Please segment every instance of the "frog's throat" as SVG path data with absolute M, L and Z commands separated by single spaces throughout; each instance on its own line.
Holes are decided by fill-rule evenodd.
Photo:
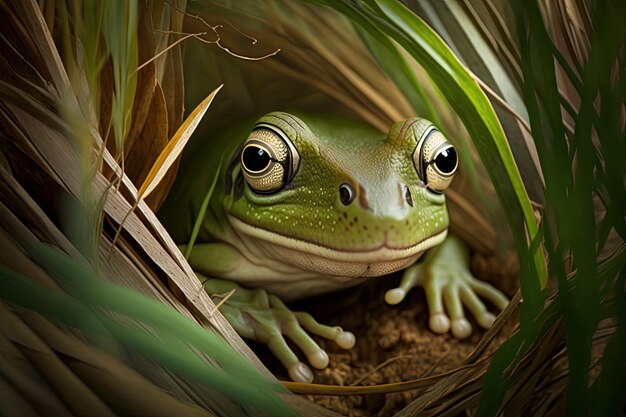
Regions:
M 417 257 L 426 250 L 442 243 L 447 235 L 447 228 L 440 232 L 412 245 L 401 248 L 393 248 L 382 244 L 376 248 L 360 250 L 343 250 L 324 246 L 314 243 L 286 236 L 250 225 L 229 214 L 230 222 L 234 229 L 243 234 L 302 253 L 308 254 L 334 261 L 353 263 L 371 263 L 392 262 Z

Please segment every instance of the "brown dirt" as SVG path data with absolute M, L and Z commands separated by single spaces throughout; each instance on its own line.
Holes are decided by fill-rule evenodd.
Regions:
M 328 368 L 315 372 L 315 383 L 334 385 L 368 385 L 402 381 L 428 376 L 455 368 L 470 354 L 484 333 L 471 318 L 475 332 L 467 339 L 460 341 L 449 335 L 436 335 L 428 329 L 428 313 L 423 290 L 413 289 L 404 301 L 396 306 L 388 306 L 383 299 L 385 291 L 396 286 L 399 281 L 399 274 L 388 277 L 370 280 L 363 284 L 341 292 L 320 296 L 292 305 L 291 309 L 310 311 L 321 323 L 340 326 L 345 330 L 352 331 L 356 336 L 356 346 L 348 351 L 342 350 L 333 343 L 320 338 L 316 339 L 329 354 L 330 362 Z M 352 396 L 307 396 L 311 401 L 347 416 L 391 416 L 409 404 L 418 394 L 414 391 L 392 394 L 376 394 Z M 285 370 L 264 348 L 257 346 L 256 351 L 278 378 L 288 380 Z M 510 275 L 505 278 L 500 275 L 488 278 L 511 297 L 516 289 L 516 279 Z M 513 326 L 506 325 L 492 350 L 511 332 Z

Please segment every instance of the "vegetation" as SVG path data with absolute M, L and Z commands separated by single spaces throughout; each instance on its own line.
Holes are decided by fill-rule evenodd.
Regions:
M 0 289 L 3 342 L 10 354 L 3 355 L 5 388 L 12 399 L 0 405 L 3 415 L 21 411 L 31 414 L 331 415 L 302 399 L 286 392 L 228 326 L 153 213 L 166 195 L 176 169 L 176 157 L 207 111 L 203 130 L 281 103 L 314 108 L 324 102 L 382 129 L 398 118 L 419 114 L 434 121 L 465 150 L 469 193 L 450 195 L 450 202 L 475 221 L 461 230 L 474 246 L 495 250 L 508 242 L 487 226 L 507 219 L 520 267 L 520 292 L 468 360 L 451 373 L 388 387 L 322 387 L 285 384 L 294 391 L 339 394 L 416 390 L 420 396 L 398 415 L 453 415 L 476 406 L 480 415 L 617 415 L 624 406 L 626 327 L 626 188 L 626 108 L 626 3 L 618 0 L 563 2 L 512 1 L 396 1 L 390 0 L 281 2 L 277 1 L 147 2 L 62 0 L 0 3 L 0 139 L 3 143 L 0 161 Z M 514 319 L 519 307 L 519 329 L 491 356 L 484 350 L 505 321 Z M 223 83 L 230 99 L 221 102 L 217 87 Z M 241 76 L 251 70 L 263 84 Z M 487 183 L 492 183 L 500 205 L 491 197 Z M 489 236 L 489 242 L 471 241 L 474 236 Z M 192 111 L 184 118 L 184 101 Z M 215 87 L 200 89 L 209 79 Z M 289 82 L 302 88 L 284 88 Z

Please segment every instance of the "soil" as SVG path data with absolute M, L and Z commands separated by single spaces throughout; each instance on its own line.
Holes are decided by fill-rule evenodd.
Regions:
M 437 335 L 428 329 L 428 312 L 424 294 L 421 289 L 413 289 L 403 302 L 396 306 L 388 306 L 383 299 L 385 291 L 398 285 L 400 273 L 386 277 L 372 279 L 361 285 L 340 292 L 319 296 L 291 305 L 291 309 L 310 311 L 321 323 L 340 326 L 356 335 L 356 346 L 350 350 L 343 350 L 330 341 L 315 338 L 329 354 L 330 362 L 326 369 L 315 371 L 315 383 L 334 385 L 369 385 L 403 381 L 424 377 L 453 369 L 461 363 L 472 351 L 485 332 L 470 318 L 475 331 L 469 338 L 459 341 L 449 334 Z M 395 394 L 377 394 L 346 396 L 306 396 L 309 400 L 346 416 L 392 416 L 411 402 L 418 393 L 409 391 Z M 511 297 L 517 289 L 517 279 L 515 274 L 487 274 L 487 279 Z M 279 379 L 288 380 L 286 372 L 277 360 L 262 346 L 254 346 L 257 353 L 268 367 Z M 504 327 L 490 349 L 495 349 L 513 329 L 513 324 Z M 484 273 L 476 275 L 485 278 Z

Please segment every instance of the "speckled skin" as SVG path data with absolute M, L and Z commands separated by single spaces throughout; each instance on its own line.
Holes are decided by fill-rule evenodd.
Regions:
M 228 138 L 221 143 L 228 147 L 226 160 L 236 162 L 224 165 L 196 244 L 219 241 L 227 244 L 236 252 L 221 257 L 222 261 L 192 258 L 192 266 L 210 275 L 231 279 L 250 287 L 264 287 L 287 301 L 357 283 L 353 278 L 383 275 L 410 265 L 427 249 L 441 242 L 445 237 L 448 221 L 444 195 L 428 191 L 417 174 L 412 158 L 420 136 L 429 123 L 419 118 L 395 124 L 387 135 L 361 124 L 332 118 L 274 112 L 257 121 L 279 127 L 290 138 L 300 156 L 300 163 L 294 179 L 282 189 L 269 195 L 255 193 L 243 180 L 243 193 L 235 191 L 233 184 L 242 182 L 237 156 L 241 145 L 248 134 Z M 168 227 L 183 244 L 191 233 L 192 221 L 172 223 L 171 219 L 194 218 L 212 180 L 209 175 L 197 174 L 208 168 L 206 160 L 183 161 L 176 190 L 175 205 L 166 205 Z M 356 192 L 356 199 L 347 206 L 340 201 L 339 188 L 342 183 L 350 184 Z M 226 260 L 229 265 L 214 265 Z M 195 215 L 174 214 L 181 211 Z M 407 202 L 407 189 L 411 198 Z

